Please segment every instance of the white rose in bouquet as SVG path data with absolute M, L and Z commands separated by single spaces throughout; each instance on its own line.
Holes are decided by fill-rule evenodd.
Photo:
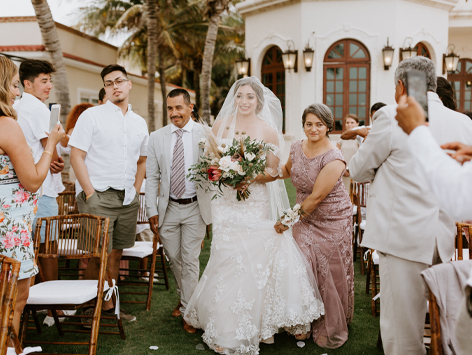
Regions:
M 242 176 L 243 175 L 245 175 L 245 171 L 244 173 L 242 166 L 241 166 L 238 161 L 234 161 L 232 166 L 231 169 L 237 173 Z
M 298 214 L 299 210 L 300 212 L 300 206 L 301 208 L 300 204 L 296 204 L 295 206 L 294 204 L 293 210 L 292 208 L 293 212 L 294 212 Z
M 233 162 L 230 156 L 223 156 L 219 161 L 219 168 L 223 171 L 227 172 L 232 168 L 233 164 Z M 219 146 L 218 150 L 220 148 Z
M 248 161 L 253 161 L 255 158 L 256 157 L 255 154 L 251 153 L 246 153 L 245 155 L 245 159 Z

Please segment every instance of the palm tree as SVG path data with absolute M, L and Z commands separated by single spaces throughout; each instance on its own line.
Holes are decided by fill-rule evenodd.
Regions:
M 150 132 L 155 131 L 155 125 L 154 110 L 155 112 L 154 100 L 156 63 L 157 55 L 157 42 L 158 36 L 157 32 L 158 22 L 157 17 L 158 7 L 157 0 L 147 0 L 147 12 L 148 16 L 147 21 L 147 31 L 148 35 L 147 48 L 147 63 L 148 85 L 148 127 Z
M 213 58 L 218 31 L 222 16 L 222 14 L 228 7 L 231 0 L 207 0 L 207 6 L 205 11 L 205 15 L 209 20 L 209 24 L 205 44 L 202 65 L 202 99 L 203 97 L 202 113 L 203 119 L 208 123 L 210 123 L 211 108 L 210 105 L 210 99 L 211 77 Z
M 65 125 L 66 118 L 71 108 L 69 93 L 69 88 L 66 69 L 63 59 L 63 55 L 55 24 L 47 0 L 31 0 L 34 8 L 38 24 L 40 28 L 46 51 L 50 53 L 52 63 L 56 71 L 54 75 L 56 92 L 56 99 L 59 104 L 61 104 L 61 122 Z
M 95 4 L 85 9 L 83 17 L 79 27 L 83 30 L 97 36 L 108 32 L 116 33 L 129 30 L 130 34 L 119 50 L 119 55 L 137 64 L 142 68 L 142 73 L 147 72 L 149 76 L 155 75 L 156 63 L 155 59 L 150 62 L 147 57 L 150 55 L 157 56 L 158 69 L 163 103 L 162 111 L 163 125 L 167 125 L 167 115 L 165 107 L 166 97 L 166 68 L 164 51 L 173 51 L 174 56 L 178 55 L 173 37 L 167 25 L 172 23 L 175 18 L 174 13 L 177 8 L 181 11 L 187 6 L 187 1 L 181 0 L 131 0 L 127 1 L 107 0 L 96 0 Z M 154 106 L 154 93 L 150 93 L 152 79 L 149 78 L 148 102 L 149 120 L 150 130 L 153 126 Z M 154 36 L 148 45 L 148 27 L 150 23 L 157 29 L 150 34 Z M 149 9 L 156 12 L 152 14 L 148 14 Z

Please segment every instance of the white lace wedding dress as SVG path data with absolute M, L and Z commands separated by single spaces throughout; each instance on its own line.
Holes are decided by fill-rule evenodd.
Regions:
M 311 322 L 324 313 L 324 308 L 316 286 L 313 274 L 309 274 L 300 251 L 290 232 L 283 234 L 276 233 L 273 226 L 275 222 L 269 219 L 269 199 L 268 190 L 265 184 L 255 183 L 250 186 L 251 196 L 245 201 L 237 201 L 235 190 L 226 187 L 223 191 L 223 195 L 212 202 L 213 234 L 210 258 L 202 277 L 186 309 L 184 318 L 190 325 L 204 330 L 203 339 L 210 348 L 219 353 L 226 354 L 259 354 L 259 341 L 269 338 L 282 327 L 295 334 L 300 334 L 309 331 Z

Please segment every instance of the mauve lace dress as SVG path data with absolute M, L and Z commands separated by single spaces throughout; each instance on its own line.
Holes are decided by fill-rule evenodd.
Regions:
M 354 306 L 354 273 L 351 243 L 352 233 L 352 205 L 347 191 L 340 176 L 333 189 L 309 216 L 296 223 L 293 228 L 293 236 L 307 260 L 313 269 L 325 308 L 325 315 L 314 321 L 312 327 L 314 341 L 320 346 L 327 348 L 338 348 L 346 342 L 348 337 L 348 330 L 347 325 L 352 321 Z M 301 204 L 312 192 L 315 181 L 325 165 L 335 160 L 344 161 L 341 151 L 337 149 L 333 149 L 311 159 L 307 158 L 302 149 L 302 141 L 296 141 L 291 145 L 290 156 L 292 162 L 291 175 L 292 182 L 297 191 L 296 203 Z

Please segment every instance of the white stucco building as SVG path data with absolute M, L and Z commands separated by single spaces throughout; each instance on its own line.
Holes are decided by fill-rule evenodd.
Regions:
M 428 56 L 435 62 L 438 75 L 443 75 L 443 55 L 449 53 L 448 48 L 452 43 L 455 47 L 454 51 L 461 59 L 457 73 L 449 76 L 449 80 L 454 81 L 460 111 L 471 110 L 472 52 L 472 1 L 460 0 L 245 0 L 236 6 L 246 22 L 246 55 L 251 61 L 250 75 L 256 76 L 280 97 L 285 113 L 285 132 L 287 141 L 302 138 L 301 115 L 305 107 L 314 102 L 325 102 L 332 110 L 336 120 L 335 133 L 339 133 L 344 129 L 343 120 L 347 113 L 355 113 L 368 124 L 370 106 L 377 102 L 394 103 L 394 72 L 400 60 L 400 49 L 409 46 L 418 48 L 418 53 Z M 280 54 L 290 49 L 298 51 L 297 71 L 284 69 Z M 388 70 L 384 69 L 382 50 L 387 44 L 387 37 L 391 46 L 395 48 L 392 65 Z M 315 51 L 311 72 L 306 70 L 303 60 L 303 49 L 308 46 Z

